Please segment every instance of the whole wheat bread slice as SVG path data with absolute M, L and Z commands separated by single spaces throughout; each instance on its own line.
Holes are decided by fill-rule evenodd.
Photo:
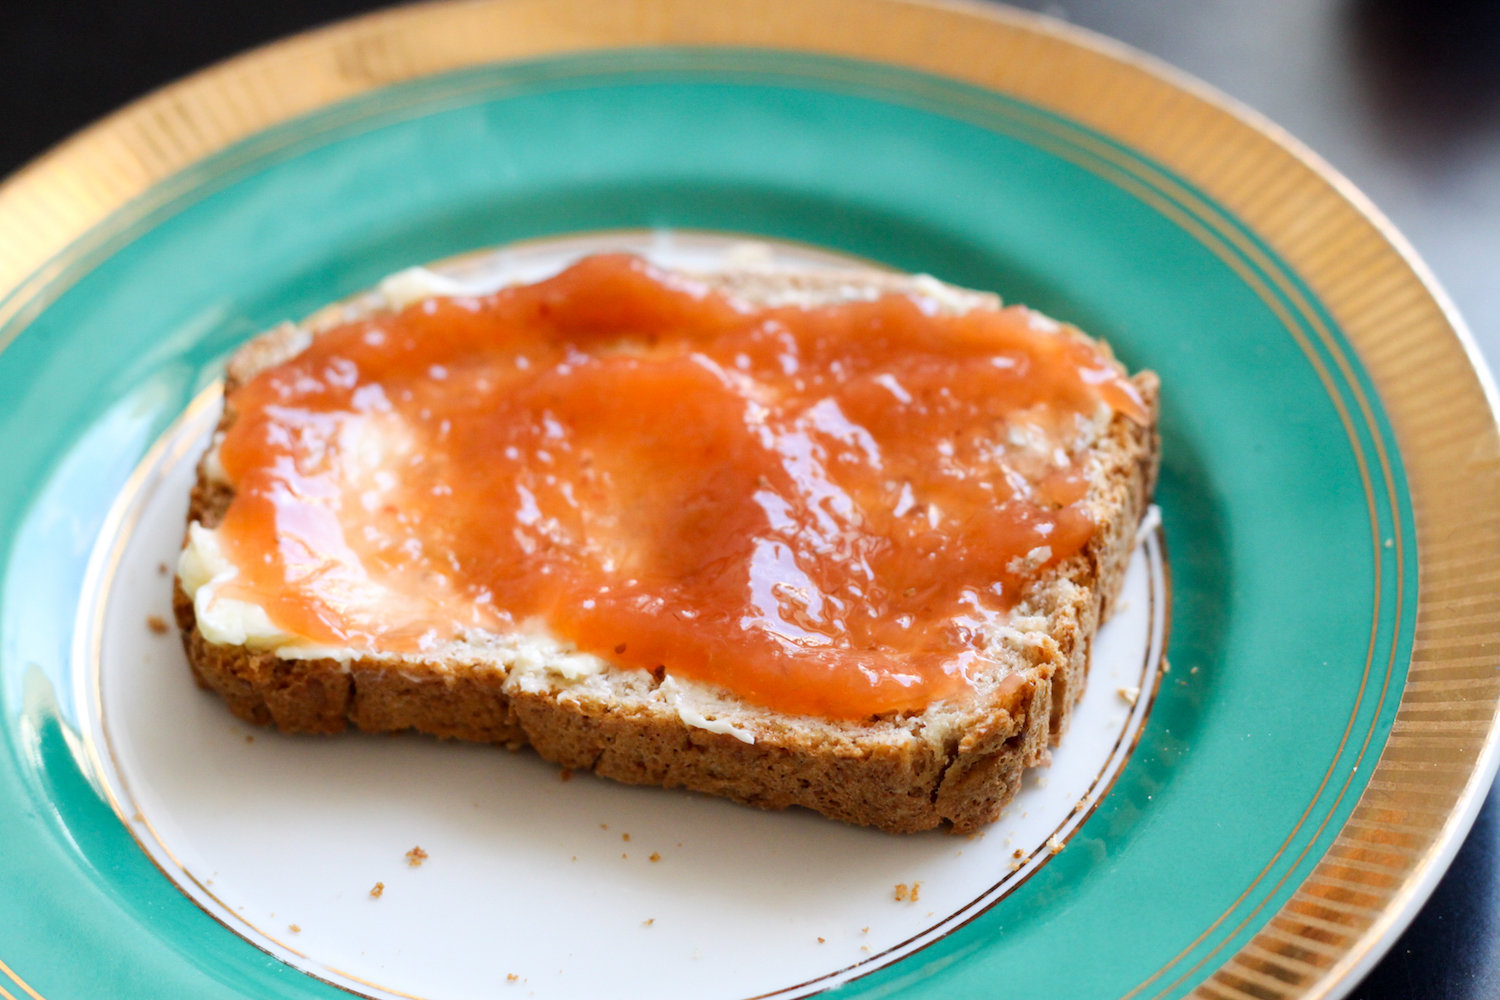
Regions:
M 192 598 L 178 581 L 174 603 L 192 670 L 200 684 L 220 694 L 240 719 L 300 733 L 337 733 L 350 725 L 373 733 L 413 729 L 441 737 L 533 747 L 544 759 L 628 783 L 688 788 L 768 809 L 800 805 L 837 819 L 903 833 L 949 825 L 953 832 L 970 832 L 996 818 L 1019 789 L 1024 769 L 1047 761 L 1084 687 L 1093 637 L 1114 603 L 1156 476 L 1159 447 L 1156 431 L 1157 380 L 1149 371 L 1132 377 L 1152 416 L 1144 426 L 1116 413 L 1088 450 L 1088 505 L 1098 529 L 1080 554 L 1046 572 L 1030 586 L 1012 621 L 1017 625 L 989 638 L 993 664 L 973 680 L 973 695 L 931 705 L 925 711 L 849 721 L 786 715 L 744 703 L 726 691 L 677 682 L 670 674 L 612 667 L 581 681 L 530 662 L 521 670 L 513 646 L 461 643 L 419 662 L 408 656 L 369 654 L 350 658 L 308 658 L 209 642 L 198 627 Z M 994 297 L 877 272 L 775 273 L 756 270 L 696 276 L 755 305 L 821 305 L 888 292 L 920 291 L 959 311 L 998 304 Z M 241 348 L 228 365 L 221 431 L 235 420 L 235 388 L 258 373 L 298 354 L 319 330 L 388 306 L 374 293 L 262 335 Z M 191 497 L 188 520 L 215 527 L 233 496 L 204 461 Z

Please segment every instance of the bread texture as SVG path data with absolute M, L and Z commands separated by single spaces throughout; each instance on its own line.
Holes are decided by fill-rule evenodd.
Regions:
M 898 833 L 944 827 L 967 834 L 994 820 L 1019 789 L 1025 769 L 1044 763 L 1065 730 L 1086 681 L 1093 637 L 1114 606 L 1158 467 L 1157 379 L 1147 371 L 1131 378 L 1151 413 L 1144 426 L 1115 413 L 1088 448 L 1088 507 L 1097 529 L 1082 551 L 1034 580 L 1003 633 L 989 637 L 990 664 L 972 680 L 973 693 L 913 711 L 850 721 L 781 714 L 743 702 L 725 690 L 677 681 L 671 674 L 608 666 L 583 678 L 507 643 L 459 643 L 419 660 L 409 655 L 303 656 L 210 642 L 199 627 L 193 599 L 178 580 L 174 604 L 193 674 L 241 719 L 297 733 L 418 731 L 440 737 L 532 747 L 544 759 L 626 783 L 686 788 L 770 810 L 800 805 L 836 819 Z M 998 304 L 993 296 L 939 286 L 930 280 L 872 272 L 770 272 L 757 270 L 698 275 L 699 279 L 758 305 L 822 305 L 889 292 L 919 291 L 958 311 Z M 248 343 L 229 361 L 220 431 L 236 420 L 235 389 L 256 374 L 298 354 L 322 328 L 390 306 L 377 294 L 323 311 L 299 325 L 286 324 Z M 211 529 L 219 523 L 234 494 L 213 472 L 211 451 L 200 464 L 187 518 Z

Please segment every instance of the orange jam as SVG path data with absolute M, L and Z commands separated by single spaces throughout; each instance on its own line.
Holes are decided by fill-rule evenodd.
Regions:
M 952 315 L 923 297 L 895 295 L 823 308 L 756 308 L 626 255 L 589 257 L 552 279 L 479 297 L 434 298 L 338 327 L 317 337 L 304 353 L 240 386 L 230 401 L 237 414 L 221 445 L 221 463 L 236 494 L 219 530 L 239 574 L 221 593 L 261 605 L 278 627 L 313 644 L 417 653 L 474 632 L 545 630 L 615 664 L 711 682 L 767 708 L 843 719 L 913 709 L 966 690 L 969 670 L 986 658 L 985 632 L 1003 621 L 1033 575 L 1079 552 L 1095 527 L 1082 505 L 1086 476 L 1070 442 L 1105 407 L 1143 421 L 1143 402 L 1117 367 L 1085 340 L 1017 306 Z

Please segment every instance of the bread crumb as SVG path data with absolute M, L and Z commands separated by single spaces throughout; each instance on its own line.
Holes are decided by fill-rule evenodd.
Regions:
M 369 891 L 369 897 L 377 899 L 383 895 L 385 888 L 383 881 L 377 881 Z
M 628 854 L 623 852 L 622 851 L 621 858 L 624 859 L 628 859 Z
M 608 824 L 601 822 L 599 825 L 601 830 L 608 830 Z
M 420 867 L 429 856 L 427 852 L 419 846 L 415 846 L 405 854 L 406 859 L 409 866 L 415 868 Z
M 573 776 L 573 770 L 570 768 L 563 768 L 559 773 L 559 780 L 562 782 L 567 782 L 571 780 Z
M 1019 847 L 1012 852 L 1012 858 L 1017 859 L 1023 857 L 1023 852 Z
M 861 951 L 867 953 L 871 950 L 868 945 L 861 945 Z
M 1017 871 L 1023 866 L 1019 860 L 1012 859 L 1008 866 L 1011 873 Z
M 866 926 L 861 929 L 861 934 L 868 934 L 870 929 L 869 926 Z
M 1161 672 L 1164 674 L 1170 674 L 1171 669 L 1169 661 L 1164 658 L 1161 662 Z
M 647 927 L 654 925 L 654 918 L 649 918 L 642 922 L 642 926 Z
M 1051 854 L 1055 856 L 1061 852 L 1064 847 L 1064 843 L 1055 836 L 1049 838 L 1047 845 Z
M 289 925 L 289 930 L 293 933 L 300 933 L 301 929 L 299 925 L 294 923 Z
M 1196 664 L 1189 669 L 1190 675 L 1194 675 L 1198 673 L 1200 668 Z
M 249 743 L 253 743 L 255 738 L 254 734 L 246 733 L 244 736 L 244 742 Z
M 910 892 L 910 887 L 905 883 L 898 883 L 895 887 L 894 895 L 896 901 L 906 901 Z
M 826 943 L 825 939 L 821 936 L 816 939 L 820 945 Z
M 622 841 L 629 842 L 631 838 L 629 832 L 625 833 L 622 833 Z
M 918 881 L 911 884 L 910 901 L 914 902 L 918 901 L 922 882 Z
M 1036 783 L 1036 787 L 1039 788 L 1046 788 L 1049 780 L 1048 776 L 1042 776 L 1037 778 Z
M 514 973 L 508 973 L 505 980 L 509 983 L 513 983 L 519 981 L 519 976 Z
M 1136 705 L 1140 693 L 1140 689 L 1136 687 L 1122 687 L 1117 689 L 1117 693 L 1121 699 L 1125 701 L 1132 706 Z
M 654 852 L 649 856 L 649 860 L 654 863 L 654 862 L 658 862 L 661 860 L 661 856 L 659 852 Z
M 577 855 L 573 855 L 570 860 L 574 862 L 578 861 Z
M 132 818 L 134 822 L 141 823 L 145 823 L 145 816 L 140 812 L 138 811 L 133 814 Z
M 157 571 L 158 575 L 164 576 L 168 574 L 168 565 L 164 562 L 159 562 L 157 565 Z
M 169 632 L 170 627 L 165 619 L 159 615 L 152 614 L 146 617 L 146 624 L 149 630 L 156 635 L 164 635 Z

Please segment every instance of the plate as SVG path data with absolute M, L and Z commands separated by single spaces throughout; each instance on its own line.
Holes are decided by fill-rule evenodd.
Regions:
M 160 92 L 82 134 L 0 187 L 0 440 L 7 442 L 0 513 L 0 997 L 430 995 L 682 993 L 696 995 L 992 996 L 996 986 L 1057 997 L 1320 997 L 1345 992 L 1409 919 L 1454 851 L 1494 773 L 1500 684 L 1489 648 L 1500 613 L 1500 445 L 1489 386 L 1457 318 L 1396 233 L 1342 180 L 1274 128 L 1138 54 L 1046 20 L 985 8 L 820 0 L 787 6 L 509 2 L 406 7 L 279 43 Z M 182 684 L 179 654 L 145 625 L 163 601 L 173 485 L 202 430 L 224 355 L 258 330 L 359 290 L 400 267 L 494 245 L 641 230 L 751 236 L 993 289 L 1103 336 L 1131 366 L 1157 369 L 1166 388 L 1160 509 L 1171 580 L 1168 654 L 1133 709 L 1111 689 L 1111 663 L 1148 660 L 1102 653 L 1090 690 L 1108 751 L 1074 774 L 1063 746 L 1047 786 L 1026 790 L 1048 829 L 1003 820 L 982 840 L 884 838 L 815 820 L 555 775 L 532 758 L 409 740 L 298 741 L 244 730 Z M 1137 592 L 1167 596 L 1162 559 L 1141 559 Z M 454 954 L 486 956 L 490 980 L 455 971 Z M 402 852 L 425 843 L 430 859 L 409 869 Z M 411 914 L 441 915 L 412 935 Z

